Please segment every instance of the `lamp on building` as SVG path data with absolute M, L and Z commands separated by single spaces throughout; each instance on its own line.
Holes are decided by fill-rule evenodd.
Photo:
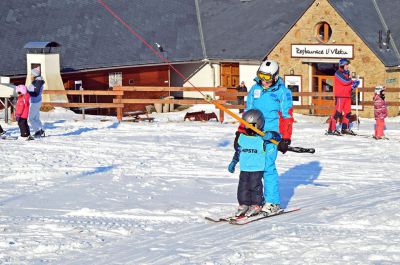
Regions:
M 351 75 L 352 78 L 356 78 L 356 72 L 352 72 Z
M 156 43 L 158 42 L 154 43 L 156 47 L 157 47 L 160 52 L 164 52 L 164 48 L 158 43 Z
M 294 75 L 294 70 L 292 69 L 290 69 L 290 75 Z

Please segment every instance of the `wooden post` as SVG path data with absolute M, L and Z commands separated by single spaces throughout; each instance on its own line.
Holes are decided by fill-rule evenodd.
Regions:
M 117 118 L 120 123 L 122 120 L 123 115 L 122 111 L 123 113 L 123 108 L 121 107 L 117 107 Z M 116 98 L 118 102 L 116 103 L 121 103 L 121 101 L 123 97 L 122 95 L 117 95 Z
M 219 114 L 220 118 L 219 116 L 220 122 L 221 123 L 223 123 L 224 119 L 224 111 L 220 109 L 219 113 L 220 111 L 220 116 Z
M 85 118 L 85 107 L 83 107 L 81 108 L 82 114 L 83 121 Z M 84 94 L 82 94 L 81 98 L 82 96 L 82 103 L 85 103 L 84 96 Z

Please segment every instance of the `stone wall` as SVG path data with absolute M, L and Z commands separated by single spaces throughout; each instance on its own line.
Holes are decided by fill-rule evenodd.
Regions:
M 320 0 L 314 2 L 310 7 L 284 37 L 275 47 L 268 56 L 268 59 L 278 60 L 281 68 L 280 73 L 282 75 L 289 74 L 292 69 L 295 75 L 302 75 L 303 92 L 311 91 L 309 76 L 309 63 L 304 63 L 302 58 L 291 58 L 291 44 L 323 44 L 316 38 L 316 25 L 321 22 L 326 22 L 330 24 L 332 31 L 332 35 L 330 39 L 326 44 L 338 45 L 343 44 L 354 44 L 354 58 L 351 62 L 350 69 L 351 72 L 356 72 L 359 76 L 364 78 L 364 87 L 374 87 L 378 84 L 384 84 L 391 87 L 400 87 L 400 72 L 387 72 L 385 66 L 379 59 L 326 0 Z M 373 107 L 368 106 L 358 113 L 363 117 L 373 117 Z M 389 107 L 390 116 L 396 116 L 399 112 L 399 107 Z M 388 93 L 388 100 L 399 100 L 399 93 Z M 397 82 L 393 84 L 387 84 L 385 83 L 388 78 L 397 78 Z M 308 105 L 310 101 L 309 97 L 303 97 L 302 103 Z M 371 100 L 373 93 L 365 93 L 364 98 Z M 298 110 L 299 113 L 309 113 L 309 110 Z

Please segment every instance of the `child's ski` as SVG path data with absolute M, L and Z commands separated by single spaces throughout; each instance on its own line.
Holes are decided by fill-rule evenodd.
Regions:
M 268 215 L 264 212 L 262 212 L 259 214 L 254 216 L 248 217 L 244 217 L 236 220 L 232 220 L 228 222 L 231 224 L 236 225 L 243 225 L 259 220 L 275 216 L 289 213 L 297 211 L 298 211 L 302 208 L 294 208 L 296 209 L 284 210 L 282 211 L 272 215 Z
M 229 222 L 234 220 L 238 220 L 242 218 L 245 218 L 245 216 L 241 216 L 237 217 L 236 216 L 220 217 L 210 217 L 206 216 L 205 219 L 209 221 L 217 223 L 218 222 Z

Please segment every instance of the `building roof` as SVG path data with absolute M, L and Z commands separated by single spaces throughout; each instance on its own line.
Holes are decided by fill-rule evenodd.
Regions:
M 200 0 L 200 9 L 207 54 L 208 58 L 217 59 L 262 60 L 270 52 L 310 6 L 314 0 L 253 0 L 249 1 L 233 0 Z M 294 4 L 297 8 L 292 8 Z
M 400 27 L 398 15 L 400 14 L 400 6 L 398 0 L 328 0 L 335 9 L 344 19 L 349 25 L 386 66 L 396 66 L 400 65 L 400 56 L 398 52 L 400 48 Z M 390 29 L 392 41 L 389 43 L 389 47 L 382 45 L 382 42 L 386 42 L 386 34 L 388 29 Z M 378 39 L 379 31 L 383 31 L 382 35 L 383 39 L 380 47 Z
M 131 33 L 96 0 L 77 0 L 59 1 L 37 0 L 15 0 L 11 1 L 0 1 L 0 75 L 26 74 L 26 56 L 23 48 L 26 43 L 33 42 L 54 41 L 61 44 L 61 71 L 89 69 L 108 67 L 162 63 L 161 59 L 154 54 L 135 36 Z M 194 1 L 178 0 L 117 0 L 103 0 L 106 4 L 151 45 L 159 43 L 165 51 L 163 55 L 172 61 L 190 61 L 203 59 Z
M 156 49 L 155 43 L 159 43 L 164 50 L 163 55 L 171 62 L 182 62 L 199 61 L 203 59 L 228 60 L 262 60 L 286 34 L 314 1 L 309 0 L 149 0 L 103 0 L 114 12 Z M 24 45 L 29 42 L 58 42 L 61 46 L 61 72 L 78 70 L 163 63 L 157 56 L 118 20 L 113 16 L 96 0 L 77 0 L 59 1 L 37 0 L 14 0 L 12 1 L 0 1 L 0 75 L 17 75 L 26 74 L 26 59 Z M 380 49 L 377 40 L 377 30 L 385 30 L 385 23 L 391 31 L 392 41 L 400 49 L 400 26 L 397 22 L 400 6 L 395 4 L 396 0 L 328 0 L 350 26 L 376 54 L 386 66 L 399 65 L 400 59 L 395 47 Z M 384 20 L 384 24 L 375 6 L 378 6 Z

